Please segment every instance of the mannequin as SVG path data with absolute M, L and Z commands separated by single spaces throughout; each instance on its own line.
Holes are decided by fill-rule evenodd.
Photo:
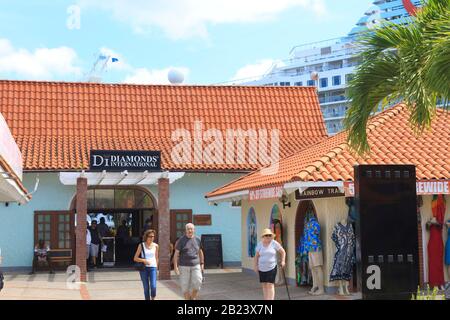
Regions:
M 339 286 L 338 293 L 340 295 L 351 295 L 349 291 L 349 283 L 352 273 L 353 265 L 355 261 L 354 254 L 354 250 L 356 242 L 352 225 L 348 222 L 348 218 L 344 218 L 336 224 L 333 232 L 332 237 L 337 249 L 334 259 L 333 266 L 330 276 L 330 281 L 337 281 Z
M 322 247 L 320 237 L 320 226 L 317 219 L 314 215 L 312 215 L 305 227 L 305 248 L 308 253 L 308 265 L 310 269 L 312 277 L 313 283 L 312 289 L 309 292 L 309 294 L 316 295 L 320 295 L 324 293 L 323 276 L 323 268 L 322 270 L 323 260 Z
M 344 280 L 340 280 L 339 283 L 339 287 L 338 294 L 341 295 L 351 295 L 349 292 L 349 281 Z M 347 227 L 348 221 L 345 219 L 343 219 L 339 222 L 343 225 Z
M 313 286 L 309 292 L 309 294 L 316 295 L 320 295 L 324 294 L 323 275 L 323 271 L 322 267 L 323 263 L 323 257 L 321 249 L 320 251 L 313 252 L 309 252 L 308 256 L 309 258 L 309 265 L 311 272 L 313 280 Z

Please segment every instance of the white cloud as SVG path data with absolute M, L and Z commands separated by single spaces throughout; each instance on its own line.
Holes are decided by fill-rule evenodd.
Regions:
M 239 69 L 236 73 L 231 79 L 237 82 L 255 80 L 254 78 L 258 78 L 262 76 L 267 73 L 276 62 L 275 60 L 269 59 L 262 59 L 253 64 L 249 64 Z
M 80 75 L 81 71 L 80 67 L 76 66 L 76 62 L 78 58 L 76 52 L 71 48 L 65 46 L 53 48 L 38 48 L 33 51 L 21 48 L 15 48 L 8 39 L 0 39 L 0 73 L 13 73 L 22 76 L 33 78 L 46 79 L 50 79 L 55 76 L 68 75 Z
M 156 27 L 163 30 L 170 38 L 177 39 L 197 36 L 206 37 L 208 25 L 231 23 L 246 23 L 273 19 L 283 11 L 299 6 L 310 13 L 321 16 L 326 13 L 325 0 L 149 0 L 107 0 L 77 0 L 82 8 L 98 8 L 112 13 L 113 17 L 131 25 L 135 32 L 147 32 Z
M 132 74 L 128 75 L 123 82 L 125 83 L 142 84 L 169 84 L 168 78 L 168 74 L 169 70 L 173 69 L 175 67 L 169 67 L 162 69 L 156 69 L 138 68 L 134 69 Z M 189 69 L 184 67 L 177 67 L 176 69 L 181 71 L 184 74 L 185 80 L 189 73 Z

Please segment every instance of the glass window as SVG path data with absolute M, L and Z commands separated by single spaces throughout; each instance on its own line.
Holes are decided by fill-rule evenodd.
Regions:
M 87 207 L 89 208 L 93 208 L 95 207 L 94 196 L 94 191 L 95 190 L 91 189 L 87 191 Z
M 328 86 L 328 78 L 321 78 L 320 81 L 320 87 L 323 88 Z
M 95 192 L 95 208 L 101 209 L 104 208 L 114 208 L 114 189 L 96 189 Z
M 302 81 L 298 81 L 300 82 L 295 82 L 295 86 L 302 86 L 303 85 Z
M 333 76 L 333 85 L 336 86 L 341 84 L 341 76 L 339 75 L 335 76 Z
M 348 74 L 344 77 L 346 78 L 346 83 L 348 83 L 353 79 L 354 75 L 352 74 Z
M 307 80 L 307 86 L 315 86 L 315 81 L 313 80 Z
M 135 190 L 135 207 L 144 208 L 153 208 L 153 201 L 151 197 L 147 194 L 141 190 Z
M 135 203 L 134 190 L 132 189 L 115 189 L 115 208 L 133 208 Z

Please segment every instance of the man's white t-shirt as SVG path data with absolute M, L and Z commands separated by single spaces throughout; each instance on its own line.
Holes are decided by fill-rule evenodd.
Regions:
M 276 240 L 272 240 L 266 248 L 261 241 L 259 242 L 256 248 L 256 252 L 260 254 L 258 261 L 258 270 L 263 272 L 267 272 L 272 270 L 276 267 L 277 263 L 277 251 L 281 250 L 281 246 Z

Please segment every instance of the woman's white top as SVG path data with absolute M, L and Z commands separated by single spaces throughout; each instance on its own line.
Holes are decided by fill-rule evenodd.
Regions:
M 153 243 L 151 249 L 147 248 L 145 243 L 142 243 L 143 245 L 144 250 L 145 254 L 145 260 L 146 260 L 151 263 L 148 265 L 145 266 L 147 267 L 157 267 L 156 256 L 156 247 L 157 247 L 155 243 Z M 144 256 L 142 253 L 141 257 L 144 258 Z
M 259 254 L 258 265 L 258 270 L 262 272 L 267 272 L 272 270 L 276 267 L 277 263 L 277 251 L 281 250 L 281 246 L 276 240 L 272 240 L 267 247 L 263 245 L 262 241 L 259 242 L 256 248 L 256 252 L 260 253 Z

